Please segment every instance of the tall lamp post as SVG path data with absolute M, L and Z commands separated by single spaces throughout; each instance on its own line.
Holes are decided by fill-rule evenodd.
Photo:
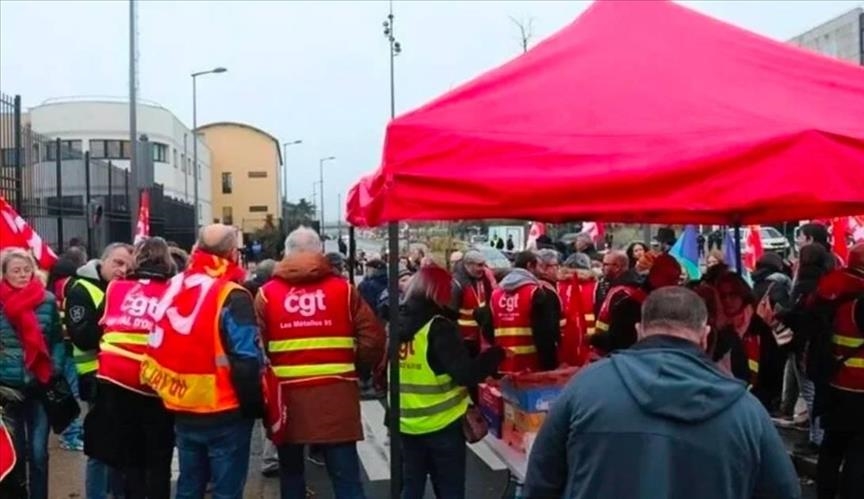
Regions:
M 198 140 L 197 113 L 197 77 L 209 74 L 225 73 L 227 69 L 223 67 L 217 67 L 210 70 L 197 72 L 192 73 L 193 113 L 193 175 L 194 221 L 193 225 L 196 238 L 200 220 L 199 205 L 199 187 Z
M 389 331 L 389 348 L 388 355 L 390 368 L 389 377 L 389 403 L 388 424 L 391 436 L 390 455 L 391 474 L 390 491 L 390 497 L 399 497 L 402 493 L 402 462 L 401 441 L 399 429 L 400 408 L 399 395 L 399 343 L 398 332 L 400 328 L 398 314 L 391 314 L 391 319 Z M 390 222 L 388 226 L 388 285 L 390 310 L 398 310 L 399 306 L 398 275 L 399 255 L 399 227 L 397 222 Z M 389 43 L 390 81 L 390 112 L 391 120 L 395 118 L 395 57 L 401 53 L 402 49 L 401 45 L 395 38 L 395 20 L 393 12 L 393 0 L 389 1 L 389 13 L 383 24 L 385 36 Z
M 335 156 L 328 156 L 330 157 L 321 158 L 319 161 L 319 176 L 320 200 L 321 233 L 323 236 L 324 232 L 325 217 L 324 204 L 325 206 L 324 197 L 324 178 L 323 174 L 325 162 L 335 160 Z
M 283 151 L 282 172 L 283 188 L 281 206 L 281 210 L 283 222 L 283 230 L 287 231 L 287 217 L 286 208 L 288 197 L 287 164 L 287 150 L 289 146 L 303 144 L 301 139 L 282 143 Z

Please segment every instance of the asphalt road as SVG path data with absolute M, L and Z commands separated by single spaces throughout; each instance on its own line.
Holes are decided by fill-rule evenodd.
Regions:
M 358 450 L 361 460 L 365 491 L 369 499 L 383 499 L 389 497 L 389 451 L 386 427 L 383 423 L 384 409 L 381 401 L 363 401 L 361 408 L 366 439 L 358 444 Z M 467 497 L 471 499 L 486 499 L 513 498 L 513 490 L 508 484 L 508 473 L 504 464 L 482 442 L 478 445 L 469 446 L 467 464 Z M 66 451 L 59 448 L 56 437 L 52 436 L 50 441 L 49 498 L 54 499 L 84 497 L 84 471 L 86 458 L 82 453 Z M 278 478 L 264 478 L 261 474 L 262 435 L 259 425 L 253 438 L 248 478 L 244 497 L 248 499 L 277 499 L 279 495 Z M 331 499 L 333 496 L 325 469 L 307 462 L 306 473 L 308 484 L 315 493 L 315 499 Z M 812 485 L 804 484 L 804 499 L 816 499 Z M 175 460 L 173 478 L 176 482 L 178 468 Z M 427 498 L 433 499 L 432 489 L 427 487 Z

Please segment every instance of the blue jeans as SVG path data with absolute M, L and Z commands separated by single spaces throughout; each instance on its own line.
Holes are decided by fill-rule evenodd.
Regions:
M 251 438 L 254 420 L 243 419 L 238 421 L 219 425 L 205 426 L 192 425 L 179 422 L 175 424 L 175 431 L 180 471 L 180 475 L 177 485 L 176 499 L 203 499 L 208 482 L 212 482 L 212 499 L 242 499 L 249 465 Z
M 359 457 L 356 448 L 356 442 L 335 444 L 316 444 L 323 454 L 336 499 L 366 499 L 361 482 Z M 304 472 L 304 444 L 289 444 L 278 447 L 278 451 L 280 467 L 280 491 L 281 499 L 294 499 L 306 497 L 306 488 Z
M 71 444 L 82 441 L 83 437 L 83 429 L 80 415 L 68 426 L 60 436 L 61 443 Z M 76 400 L 80 400 L 78 385 L 78 375 L 71 354 L 65 357 L 66 361 L 63 370 L 63 374 L 69 385 Z
M 29 485 L 29 499 L 48 499 L 48 444 L 49 426 L 46 412 L 42 403 L 36 396 L 29 395 L 22 402 L 8 405 L 6 409 L 17 423 L 14 429 L 14 443 L 19 462 L 22 467 L 26 462 L 27 481 Z
M 402 434 L 404 481 L 402 499 L 422 499 L 425 495 L 427 474 L 431 479 L 435 496 L 439 499 L 465 499 L 466 463 L 466 445 L 461 418 L 452 424 L 438 431 L 423 435 Z

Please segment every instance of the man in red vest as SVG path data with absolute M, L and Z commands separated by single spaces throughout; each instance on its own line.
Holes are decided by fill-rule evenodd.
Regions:
M 831 353 L 822 362 L 820 368 L 827 383 L 821 383 L 817 397 L 825 400 L 817 404 L 825 409 L 813 411 L 821 413 L 821 423 L 825 433 L 820 448 L 817 475 L 819 498 L 853 498 L 864 497 L 864 243 L 859 243 L 850 250 L 848 268 L 834 270 L 821 279 L 816 294 L 817 302 L 827 302 L 834 316 L 827 322 L 831 325 L 824 333 L 830 334 Z
M 267 372 L 268 409 L 265 424 L 272 441 L 277 445 L 280 465 L 280 485 L 282 497 L 305 497 L 304 446 L 314 444 L 324 455 L 336 497 L 364 498 L 356 442 L 363 439 L 357 369 L 365 367 L 369 373 L 384 357 L 385 336 L 383 329 L 372 310 L 362 298 L 352 283 L 332 272 L 331 265 L 323 254 L 323 245 L 316 231 L 301 226 L 285 239 L 285 258 L 275 266 L 272 279 L 261 288 L 256 299 L 256 310 L 262 329 L 263 343 L 271 365 Z
M 678 285 L 681 275 L 681 267 L 675 258 L 666 254 L 662 254 L 657 257 L 645 282 L 641 285 L 621 284 L 610 289 L 600 309 L 596 324 L 596 333 L 589 338 L 590 343 L 602 356 L 620 349 L 630 348 L 637 340 L 636 325 L 641 317 L 641 306 L 650 292 L 661 287 Z
M 494 340 L 495 344 L 504 348 L 510 353 L 498 368 L 501 373 L 552 370 L 558 367 L 557 352 L 557 344 L 560 333 L 559 321 L 561 316 L 558 299 L 554 292 L 546 287 L 537 276 L 538 259 L 535 253 L 528 251 L 517 253 L 514 263 L 515 267 L 502 281 L 500 287 L 493 292 L 490 302 Z
M 223 224 L 211 224 L 202 229 L 185 271 L 172 278 L 155 312 L 156 325 L 148 339 L 148 349 L 141 363 L 141 381 L 158 393 L 167 409 L 173 413 L 180 469 L 177 491 L 177 498 L 203 498 L 209 480 L 213 497 L 242 498 L 248 469 L 251 437 L 255 419 L 262 417 L 264 412 L 261 378 L 263 359 L 259 343 L 259 330 L 252 297 L 240 284 L 247 274 L 240 266 L 237 229 Z
M 454 277 L 451 308 L 458 313 L 458 324 L 460 332 L 472 358 L 480 352 L 481 338 L 481 327 L 478 321 L 478 311 L 487 307 L 493 290 L 493 285 L 486 272 L 486 261 L 484 256 L 479 250 L 471 249 L 464 253 L 462 260 L 455 265 L 453 273 Z

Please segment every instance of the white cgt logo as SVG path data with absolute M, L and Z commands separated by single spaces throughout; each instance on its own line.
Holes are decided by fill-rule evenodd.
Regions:
M 504 310 L 511 313 L 515 311 L 518 307 L 518 295 L 509 295 L 503 294 L 499 300 L 498 305 Z
M 311 317 L 315 315 L 320 311 L 326 311 L 326 305 L 324 301 L 325 296 L 322 290 L 318 290 L 314 292 L 292 293 L 285 298 L 284 305 L 285 309 L 290 313 L 298 313 L 305 317 Z

